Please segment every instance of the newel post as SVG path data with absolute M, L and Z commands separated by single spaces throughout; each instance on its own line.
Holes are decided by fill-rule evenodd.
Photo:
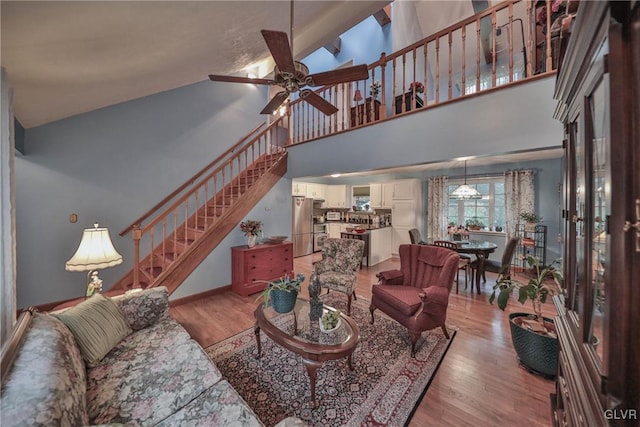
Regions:
M 139 279 L 139 274 L 140 252 L 140 242 L 142 233 L 139 224 L 135 224 L 133 227 L 132 234 L 134 246 L 134 257 L 133 280 L 133 288 L 140 288 Z

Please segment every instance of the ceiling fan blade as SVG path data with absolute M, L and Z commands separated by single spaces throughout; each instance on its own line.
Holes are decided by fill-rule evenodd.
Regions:
M 286 73 L 295 74 L 295 68 L 291 50 L 287 34 L 284 32 L 269 30 L 261 30 L 264 39 L 279 70 Z
M 257 78 L 249 78 L 232 76 L 228 76 L 216 75 L 210 74 L 209 76 L 210 80 L 215 81 L 238 83 L 266 84 L 265 85 L 273 84 L 274 82 L 273 80 Z
M 300 97 L 322 112 L 326 115 L 331 115 L 337 112 L 339 109 L 314 92 L 308 89 L 300 91 Z
M 288 97 L 288 92 L 282 91 L 276 94 L 263 109 L 259 114 L 271 114 L 279 108 Z
M 360 65 L 309 75 L 306 79 L 311 82 L 310 86 L 330 85 L 333 84 L 367 79 L 369 76 L 368 68 L 365 64 Z

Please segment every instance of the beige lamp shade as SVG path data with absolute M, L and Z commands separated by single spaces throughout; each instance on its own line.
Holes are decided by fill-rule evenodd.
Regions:
M 74 255 L 66 263 L 64 268 L 68 271 L 88 271 L 102 269 L 114 266 L 121 264 L 123 260 L 121 255 L 115 249 L 110 238 L 108 228 L 99 228 L 97 223 L 93 229 L 84 229 L 80 244 Z

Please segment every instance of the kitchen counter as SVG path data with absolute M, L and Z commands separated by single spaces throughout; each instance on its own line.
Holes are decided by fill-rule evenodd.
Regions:
M 364 224 L 354 223 L 343 221 L 326 221 L 325 224 L 337 224 L 350 226 L 355 227 L 360 227 L 365 229 L 369 231 L 370 230 L 375 230 L 385 228 L 389 228 L 393 226 L 389 225 L 379 225 L 377 226 Z

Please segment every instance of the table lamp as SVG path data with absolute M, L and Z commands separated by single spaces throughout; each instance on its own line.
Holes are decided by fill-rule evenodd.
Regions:
M 66 271 L 87 271 L 87 285 L 85 297 L 89 297 L 102 290 L 102 281 L 98 276 L 98 270 L 118 265 L 123 261 L 122 257 L 115 249 L 110 238 L 108 228 L 100 228 L 97 222 L 93 228 L 84 229 L 81 241 L 78 248 L 72 258 L 66 262 L 65 267 Z

